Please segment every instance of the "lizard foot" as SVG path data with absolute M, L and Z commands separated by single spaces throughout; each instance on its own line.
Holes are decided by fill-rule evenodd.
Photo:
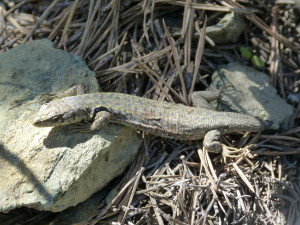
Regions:
M 238 149 L 238 148 L 227 146 L 223 144 L 222 147 L 222 159 L 224 163 L 227 163 L 227 158 L 231 158 L 232 159 L 242 157 L 243 155 L 247 155 L 249 152 L 249 148 L 247 147 Z
M 70 125 L 70 129 L 74 132 L 78 132 L 83 133 L 91 132 L 90 126 L 92 125 L 88 122 L 82 122 L 78 123 L 75 123 Z

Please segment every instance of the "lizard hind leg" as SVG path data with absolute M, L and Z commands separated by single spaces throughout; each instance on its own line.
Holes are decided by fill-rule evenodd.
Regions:
M 211 91 L 208 90 L 204 91 L 197 91 L 192 93 L 191 98 L 193 105 L 194 106 L 200 108 L 210 109 L 214 110 L 214 109 L 210 104 L 211 101 L 216 100 L 218 99 L 220 92 L 221 91 L 217 90 Z
M 222 144 L 220 142 L 220 135 L 221 135 L 219 131 L 217 130 L 212 130 L 208 132 L 207 132 L 203 140 L 203 145 L 204 149 L 205 149 L 210 152 L 216 153 L 220 153 L 222 150 Z
M 218 89 L 216 87 L 212 86 L 206 90 L 204 91 L 194 91 L 191 95 L 191 100 L 194 107 L 210 109 L 215 110 L 217 106 L 217 104 L 213 102 L 220 100 L 219 99 L 220 95 L 222 91 L 223 90 L 229 87 L 234 87 L 230 84 L 227 84 Z

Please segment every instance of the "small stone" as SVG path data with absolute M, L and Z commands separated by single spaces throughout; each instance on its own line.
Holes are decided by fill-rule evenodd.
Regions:
M 214 42 L 214 43 L 218 44 L 235 43 L 239 38 L 241 34 L 244 30 L 246 26 L 244 19 L 240 16 L 234 13 L 227 13 L 217 24 L 210 26 L 209 25 L 206 29 L 206 35 L 211 38 Z
M 276 130 L 280 128 L 286 129 L 290 118 L 293 112 L 294 108 L 278 95 L 276 89 L 270 85 L 269 78 L 265 73 L 258 71 L 251 67 L 245 66 L 235 62 L 219 67 L 221 68 L 213 74 L 212 81 L 213 79 L 212 85 L 221 90 L 220 96 L 221 110 L 233 111 L 256 116 L 264 120 L 273 121 L 271 128 Z

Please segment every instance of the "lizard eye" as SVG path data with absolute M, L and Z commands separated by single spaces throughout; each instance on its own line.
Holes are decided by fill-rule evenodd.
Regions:
M 110 111 L 105 107 L 101 106 L 102 107 L 98 107 L 94 109 L 95 114 L 96 113 L 102 111 L 108 111 L 106 112 Z
M 53 116 L 51 119 L 51 121 L 56 122 L 60 122 L 62 118 L 61 116 Z
M 101 107 L 94 108 L 93 115 L 94 118 L 95 116 L 98 112 L 104 111 L 109 112 L 109 111 L 106 107 L 100 106 Z

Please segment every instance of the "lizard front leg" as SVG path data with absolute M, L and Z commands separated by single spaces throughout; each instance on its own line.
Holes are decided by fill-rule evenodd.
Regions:
M 38 101 L 42 103 L 50 102 L 51 101 L 55 99 L 59 99 L 70 96 L 74 96 L 78 95 L 85 94 L 85 89 L 84 85 L 80 84 L 81 85 L 77 85 L 73 86 L 66 90 L 61 92 L 53 93 L 43 93 L 38 96 Z
M 102 128 L 110 121 L 111 121 L 112 116 L 113 116 L 110 112 L 106 111 L 100 111 L 96 113 L 95 118 L 93 122 L 90 127 L 90 130 L 93 131 L 98 130 Z

